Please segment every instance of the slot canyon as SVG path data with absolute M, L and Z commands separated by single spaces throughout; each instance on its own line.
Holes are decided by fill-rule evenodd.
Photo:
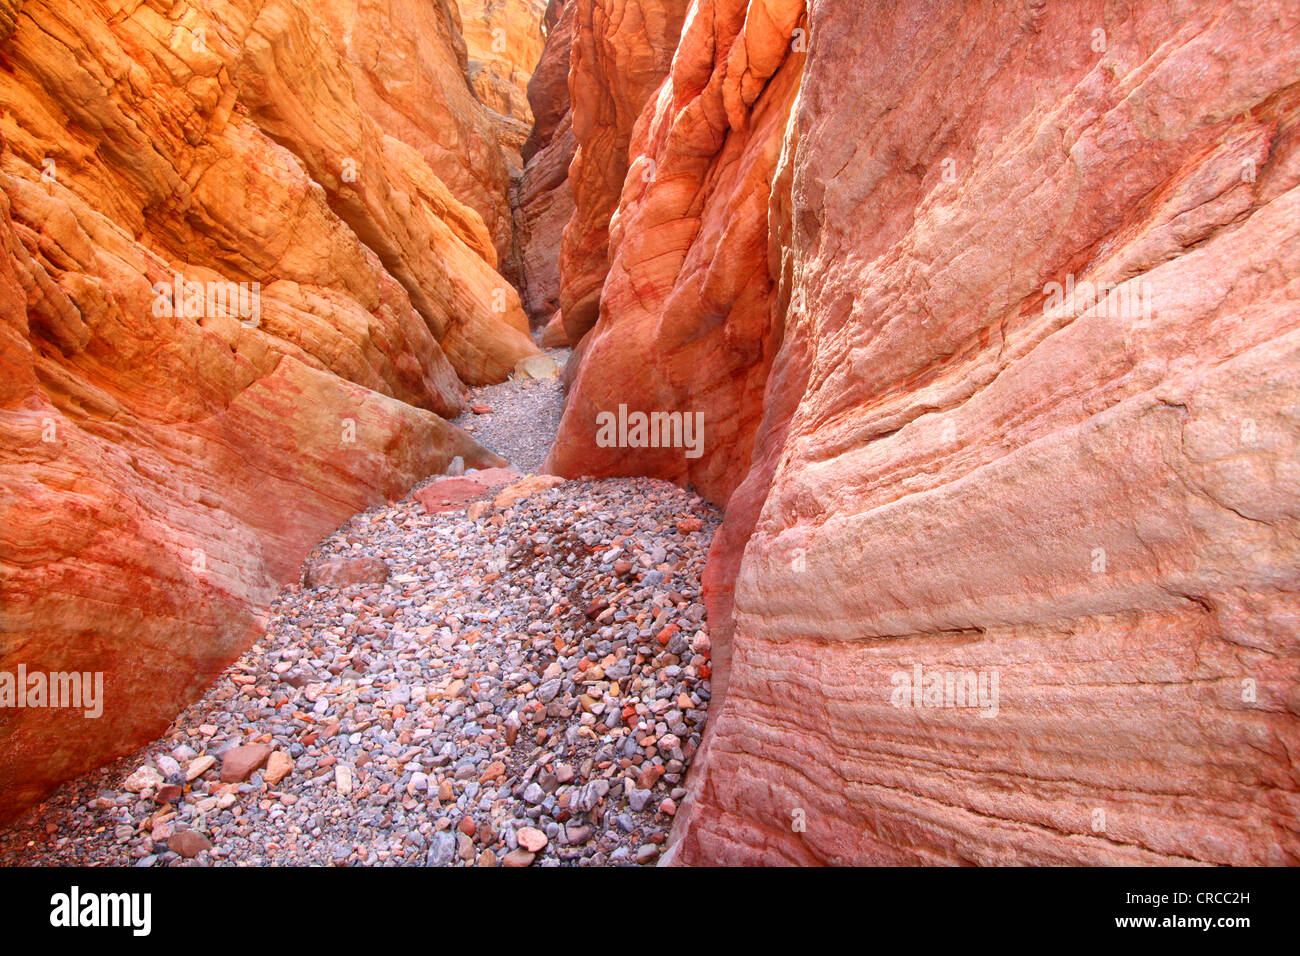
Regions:
M 1300 7 L 1292 0 L 1012 0 L 0 0 L 0 864 L 847 865 L 1300 865 Z

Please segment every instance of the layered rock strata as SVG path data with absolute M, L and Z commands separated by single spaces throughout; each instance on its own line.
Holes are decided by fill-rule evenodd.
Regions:
M 528 85 L 528 97 L 535 120 L 522 154 L 527 163 L 515 188 L 514 211 L 520 259 L 520 293 L 523 306 L 534 324 L 555 326 L 544 344 L 550 348 L 569 342 L 559 311 L 560 293 L 560 245 L 565 227 L 574 214 L 575 206 L 567 175 L 576 150 L 568 90 L 571 48 L 577 8 L 576 0 L 550 0 L 542 22 L 547 32 L 547 44 Z
M 288 1 L 156 5 L 0 1 L 0 634 L 0 673 L 101 672 L 103 715 L 89 720 L 76 708 L 0 708 L 0 816 L 9 816 L 63 779 L 151 738 L 259 633 L 258 614 L 315 541 L 355 511 L 401 495 L 411 483 L 461 457 L 470 466 L 501 463 L 446 420 L 461 410 L 463 383 L 498 381 L 535 350 L 516 296 L 498 272 L 493 232 L 471 200 L 506 181 L 470 183 L 437 166 L 431 143 L 394 120 L 393 76 L 410 76 L 430 97 L 458 87 L 473 104 L 443 4 L 398 8 Z M 467 171 L 505 165 L 494 139 L 441 145 Z M 383 48 L 383 63 L 362 69 L 360 50 Z M 450 137 L 477 128 L 471 116 Z

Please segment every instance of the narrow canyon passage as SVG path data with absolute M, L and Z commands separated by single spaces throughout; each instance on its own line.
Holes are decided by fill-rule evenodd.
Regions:
M 649 864 L 658 860 L 702 734 L 710 694 L 707 626 L 699 589 L 704 557 L 720 516 L 700 498 L 661 481 L 628 479 L 582 482 L 519 475 L 540 465 L 551 445 L 562 398 L 556 380 L 523 378 L 474 390 L 462 423 L 513 466 L 431 478 L 398 503 L 356 515 L 308 556 L 303 584 L 284 588 L 272 606 L 266 633 L 153 745 L 68 783 L 0 837 L 0 863 L 7 865 L 462 865 Z

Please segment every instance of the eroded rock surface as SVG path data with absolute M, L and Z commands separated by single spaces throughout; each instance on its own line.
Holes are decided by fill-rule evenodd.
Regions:
M 550 466 L 558 474 L 634 474 L 644 471 L 684 484 L 690 481 L 716 501 L 725 502 L 748 469 L 754 434 L 762 413 L 764 385 L 781 331 L 771 312 L 776 287 L 769 259 L 769 204 L 805 57 L 794 35 L 803 20 L 803 0 L 752 5 L 741 0 L 702 3 L 685 30 L 671 72 L 638 121 L 629 152 L 634 156 L 609 233 L 610 271 L 599 291 L 600 323 L 589 333 Z M 610 445 L 597 426 L 601 415 L 616 412 L 620 404 L 645 415 L 661 412 L 694 417 L 702 431 L 702 448 L 688 449 L 685 435 L 656 449 Z M 586 281 L 564 273 L 564 283 Z M 566 307 L 563 324 L 574 333 Z
M 269 84 L 257 119 L 274 137 L 283 141 L 286 118 L 296 130 L 309 116 L 329 137 L 318 145 L 313 131 L 304 149 L 295 137 L 294 148 L 306 156 L 313 175 L 327 185 L 344 158 L 356 159 L 341 190 L 330 198 L 334 207 L 405 285 L 419 287 L 416 305 L 431 323 L 462 378 L 501 381 L 513 363 L 503 364 L 506 356 L 528 354 L 527 323 L 512 284 L 491 270 L 499 268 L 508 281 L 517 270 L 509 197 L 510 173 L 496 114 L 484 108 L 466 81 L 467 51 L 454 14 L 445 2 L 332 0 L 314 9 L 325 27 L 323 39 L 312 45 L 293 42 L 297 31 L 289 27 L 270 47 L 275 61 L 264 63 Z M 346 118 L 329 100 L 337 84 L 349 82 L 368 121 L 363 148 L 356 146 Z M 436 227 L 424 229 L 420 212 L 426 207 L 452 231 L 476 233 L 468 247 L 492 268 L 485 269 L 457 247 L 452 254 Z M 487 252 L 471 210 L 482 220 L 492 252 Z M 409 181 L 393 177 L 394 168 L 410 171 Z M 304 76 L 321 87 L 303 89 Z M 338 52 L 320 47 L 327 40 Z M 301 48 L 303 60 L 291 55 Z M 423 296 L 435 300 L 423 307 Z
M 529 81 L 544 48 L 543 20 L 547 5 L 546 0 L 456 0 L 468 57 L 469 76 L 476 96 L 491 111 L 501 137 L 517 167 L 523 166 L 518 154 L 531 131 L 533 116 L 527 93 Z
M 154 9 L 0 1 L 0 310 L 0 560 L 6 625 L 0 668 L 111 670 L 101 722 L 65 711 L 0 713 L 0 793 L 21 804 L 55 780 L 153 735 L 261 630 L 256 614 L 324 531 L 434 470 L 501 463 L 441 418 L 461 409 L 462 389 L 530 366 L 527 316 L 573 350 L 563 375 L 571 394 L 549 468 L 565 475 L 647 474 L 694 486 L 727 509 L 706 573 L 709 725 L 674 814 L 669 863 L 1300 864 L 1300 570 L 1296 503 L 1300 500 L 1300 15 L 1291 4 L 970 4 L 822 0 L 551 0 L 542 21 L 548 41 L 528 91 L 534 131 L 518 144 L 516 88 L 469 52 L 449 4 L 329 2 L 317 20 L 296 0 Z M 161 316 L 153 285 L 174 275 L 262 283 L 258 321 Z M 600 431 L 599 414 L 702 415 L 701 447 L 644 447 Z M 334 784 L 345 799 L 367 785 L 342 767 Z M 505 201 L 514 144 L 527 165 Z M 527 833 L 504 861 L 532 862 Z M 504 8 L 465 1 L 490 22 Z
M 959 4 L 815 2 L 802 23 L 797 3 L 699 3 L 667 77 L 631 127 L 630 163 L 611 222 L 607 279 L 562 261 L 562 284 L 575 277 L 600 320 L 574 354 L 573 391 L 551 464 L 561 473 L 656 473 L 731 497 L 708 570 L 715 667 L 711 726 L 669 858 L 686 863 L 1300 863 L 1297 584 L 1300 213 L 1300 22 L 1292 5 L 1050 4 L 971 10 Z M 686 410 L 698 394 L 725 412 L 699 461 L 595 442 L 593 413 L 625 401 L 645 410 Z M 920 667 L 923 688 L 960 680 L 997 697 L 964 708 L 899 697 Z M 600 35 L 598 24 L 579 21 L 574 66 Z
M 520 261 L 520 292 L 523 305 L 534 324 L 556 326 L 543 344 L 547 347 L 563 346 L 569 339 L 558 312 L 560 301 L 560 245 L 566 225 L 573 216 L 575 206 L 567 175 L 576 149 L 568 90 L 571 47 L 577 10 L 576 0 L 550 0 L 542 23 L 547 32 L 546 46 L 528 86 L 528 97 L 535 119 L 528 141 L 523 145 L 523 158 L 528 161 L 515 188 L 514 210 Z
M 461 382 L 498 381 L 535 350 L 516 296 L 498 272 L 492 231 L 448 171 L 430 166 L 429 145 L 383 112 L 384 90 L 365 92 L 347 58 L 382 30 L 388 68 L 427 82 L 435 60 L 472 100 L 461 65 L 423 42 L 444 24 L 441 4 L 405 18 L 375 19 L 371 8 L 278 2 L 191 3 L 162 12 L 150 4 L 0 3 L 0 498 L 1 670 L 104 671 L 104 712 L 97 720 L 70 709 L 0 711 L 0 815 L 8 815 L 62 779 L 152 738 L 259 632 L 257 615 L 320 537 L 357 510 L 390 499 L 459 456 L 472 468 L 502 463 L 444 420 L 462 409 Z M 449 144 L 470 168 L 504 162 L 494 141 L 483 140 L 481 157 L 465 144 Z M 356 14 L 347 31 L 328 26 Z
M 668 71 L 689 5 L 688 0 L 568 0 L 574 8 L 570 56 L 569 85 L 575 153 L 569 169 L 569 188 L 576 207 L 564 231 L 560 259 L 560 307 L 570 343 L 575 345 L 594 324 L 599 314 L 600 291 L 609 267 L 610 220 L 617 207 L 628 170 L 629 148 L 639 114 Z

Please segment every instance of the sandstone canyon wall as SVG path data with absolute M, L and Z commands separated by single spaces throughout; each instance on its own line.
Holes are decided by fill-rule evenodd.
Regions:
M 575 150 L 567 181 L 576 208 L 564 230 L 559 259 L 560 275 L 559 306 L 568 341 L 575 346 L 596 321 L 600 303 L 600 289 L 608 270 L 610 225 L 628 170 L 630 140 L 643 106 L 667 74 L 689 4 L 688 0 L 569 0 L 574 8 L 568 86 Z
M 468 72 L 476 98 L 488 109 L 517 172 L 523 166 L 519 154 L 533 126 L 533 115 L 528 96 L 528 84 L 542 53 L 545 40 L 543 33 L 547 0 L 455 0 L 466 47 Z
M 709 728 L 674 825 L 670 862 L 767 864 L 1300 863 L 1300 454 L 1300 12 L 1293 2 L 824 0 L 308 0 L 153 2 L 0 0 L 0 669 L 106 671 L 105 715 L 0 710 L 0 819 L 68 777 L 155 736 L 259 632 L 259 614 L 324 532 L 462 456 L 470 466 L 500 462 L 445 420 L 462 410 L 464 386 L 499 381 L 534 350 L 528 325 L 546 323 L 546 343 L 574 345 L 567 408 L 547 467 L 565 476 L 649 474 L 692 485 L 727 510 L 706 570 L 713 676 Z M 703 449 L 607 447 L 595 416 L 618 408 L 703 417 Z M 188 282 L 257 284 L 256 317 L 192 309 Z M 973 706 L 945 707 L 943 676 L 986 692 Z M 940 678 L 937 700 L 909 691 L 921 674 Z
M 513 241 L 506 165 L 493 125 L 470 90 L 462 41 L 447 3 L 200 2 L 172 4 L 0 0 L 0 670 L 105 671 L 105 714 L 95 721 L 69 710 L 0 711 L 0 816 L 9 816 L 59 781 L 149 740 L 259 633 L 257 616 L 319 538 L 356 511 L 394 497 L 459 454 L 472 466 L 501 462 L 444 420 L 461 410 L 463 383 L 498 381 L 534 349 L 518 297 L 495 268 Z M 243 283 L 245 310 L 213 303 L 198 284 Z
M 1300 863 L 1300 537 L 1300 405 L 1300 13 L 1292 3 L 1014 3 L 695 0 L 668 73 L 633 120 L 609 118 L 611 93 L 574 83 L 586 64 L 602 63 L 608 88 L 639 91 L 652 81 L 657 49 L 625 80 L 603 44 L 603 13 L 622 3 L 578 2 L 569 86 L 578 151 L 569 183 L 579 204 L 566 231 L 558 294 L 570 339 L 587 333 L 551 467 L 560 474 L 645 472 L 692 483 L 729 508 L 711 557 L 708 583 L 715 676 L 708 737 L 675 828 L 671 859 L 688 863 Z M 623 403 L 634 409 L 707 412 L 703 457 L 597 445 L 593 415 Z M 920 673 L 999 680 L 995 707 L 914 707 L 896 691 Z M 628 174 L 595 190 L 612 202 L 607 216 L 585 203 L 594 169 Z M 601 221 L 608 222 L 608 270 L 598 269 Z M 595 120 L 628 136 L 591 137 Z
M 762 392 L 779 335 L 770 307 L 775 288 L 768 260 L 768 210 L 771 185 L 783 148 L 805 58 L 799 38 L 804 14 L 802 2 L 722 2 L 700 3 L 682 35 L 671 72 L 636 123 L 629 147 L 630 167 L 619 193 L 607 196 L 618 210 L 606 213 L 609 256 L 607 275 L 591 294 L 593 253 L 575 271 L 569 258 L 561 257 L 561 295 L 595 295 L 601 318 L 582 347 L 582 372 L 573 388 L 550 467 L 561 473 L 636 474 L 643 470 L 680 483 L 690 482 L 718 503 L 725 503 L 747 469 L 762 408 Z M 671 447 L 629 455 L 625 449 L 598 446 L 597 416 L 622 404 L 646 413 L 663 410 L 702 415 L 708 453 L 694 459 Z M 596 208 L 577 211 L 565 234 L 565 249 Z M 565 325 L 572 332 L 569 307 L 564 306 Z M 605 105 L 587 107 L 600 114 Z
M 519 287 L 523 305 L 533 323 L 547 325 L 548 345 L 563 345 L 569 340 L 558 311 L 560 282 L 559 259 L 560 240 L 575 208 L 567 177 L 576 149 L 568 89 L 571 51 L 577 8 L 576 0 L 550 0 L 541 23 L 547 33 L 546 45 L 528 85 L 528 100 L 535 121 L 521 152 L 526 164 L 515 187 L 514 203 L 515 227 L 520 256 Z
M 415 150 L 455 198 L 479 214 L 490 234 L 502 272 L 511 280 L 517 267 L 509 195 L 511 168 L 507 153 L 519 123 L 484 107 L 467 79 L 468 51 L 456 6 L 448 0 L 387 0 L 383 4 L 356 0 L 333 0 L 313 7 L 324 28 L 321 34 L 342 47 L 343 61 L 358 104 L 387 139 Z M 281 64 L 285 72 L 267 74 L 273 83 L 266 98 L 272 109 L 281 108 L 280 96 L 295 93 L 278 81 L 310 74 L 308 63 Z M 496 282 L 492 291 L 507 296 L 506 308 L 496 307 L 515 326 L 521 321 L 512 284 Z M 511 0 L 507 9 L 518 12 L 529 9 L 523 0 Z M 336 71 L 322 77 L 337 83 Z

